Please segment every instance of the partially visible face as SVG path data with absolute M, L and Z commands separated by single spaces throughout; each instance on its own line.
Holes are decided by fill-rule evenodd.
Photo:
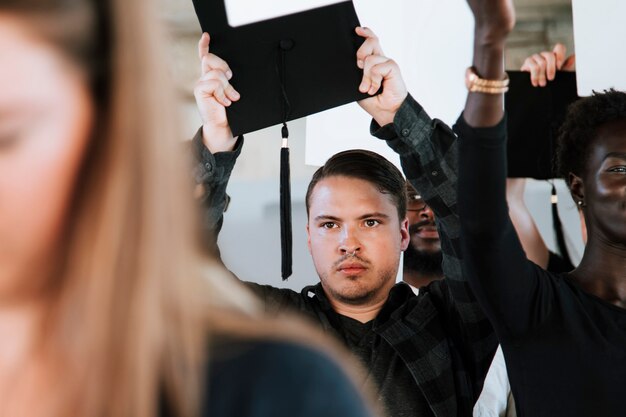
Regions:
M 388 195 L 382 193 L 372 184 L 364 180 L 341 176 L 332 176 L 321 180 L 315 187 L 310 197 L 309 218 L 307 226 L 308 242 L 313 261 L 325 292 L 331 299 L 354 305 L 365 305 L 386 299 L 391 288 L 394 284 L 399 265 L 400 254 L 408 245 L 408 223 L 406 219 L 399 219 L 397 209 Z
M 599 128 L 596 136 L 590 148 L 591 152 L 586 166 L 587 170 L 582 182 L 584 194 L 585 210 L 585 215 L 590 241 L 598 237 L 601 241 L 620 246 L 626 246 L 626 119 L 607 123 Z
M 93 104 L 85 78 L 52 46 L 32 35 L 30 24 L 18 17 L 0 11 L 0 297 L 38 278 L 53 260 L 55 249 L 60 246 L 62 230 L 68 214 L 69 203 L 81 161 L 92 128 Z
M 435 217 L 430 207 L 426 205 L 422 198 L 418 196 L 411 196 L 407 202 L 407 216 L 409 223 L 410 239 L 410 246 L 419 253 L 436 254 L 440 253 L 441 249 L 439 235 L 435 223 Z

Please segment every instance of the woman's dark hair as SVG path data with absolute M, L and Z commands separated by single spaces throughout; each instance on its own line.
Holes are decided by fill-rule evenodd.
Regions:
M 390 162 L 379 154 L 370 151 L 358 149 L 340 152 L 329 158 L 325 164 L 314 173 L 306 193 L 306 205 L 307 215 L 309 214 L 310 200 L 314 189 L 318 182 L 327 177 L 338 176 L 360 179 L 368 182 L 375 186 L 381 193 L 389 195 L 397 209 L 400 221 L 406 216 L 406 205 L 407 199 L 405 186 L 406 182 L 401 172 Z
M 560 129 L 557 151 L 557 172 L 569 183 L 569 172 L 580 177 L 585 174 L 586 165 L 588 158 L 591 144 L 597 133 L 599 127 L 609 122 L 626 118 L 626 93 L 610 89 L 600 93 L 594 92 L 592 96 L 581 99 L 571 105 L 568 110 L 565 121 Z

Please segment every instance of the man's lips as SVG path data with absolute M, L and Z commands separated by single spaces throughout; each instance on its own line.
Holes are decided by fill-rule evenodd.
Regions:
M 439 239 L 439 235 L 437 229 L 435 228 L 421 228 L 416 234 L 420 237 L 424 239 Z
M 434 223 L 429 220 L 425 220 L 415 223 L 409 226 L 409 230 L 410 234 L 416 234 L 423 238 L 434 239 L 439 238 L 438 231 Z
M 349 262 L 346 262 L 342 263 L 337 267 L 337 271 L 350 275 L 357 274 L 367 269 L 367 267 L 363 264 L 358 262 L 354 262 L 353 261 Z
M 409 225 L 409 233 L 414 234 L 412 233 L 417 233 L 420 229 L 427 225 L 433 225 L 433 223 L 429 220 L 423 220 L 416 223 Z

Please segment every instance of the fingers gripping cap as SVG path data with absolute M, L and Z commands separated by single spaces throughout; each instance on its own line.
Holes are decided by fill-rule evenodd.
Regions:
M 360 24 L 352 1 L 344 1 L 306 11 L 236 27 L 229 26 L 224 0 L 193 0 L 194 6 L 203 31 L 211 35 L 210 51 L 225 60 L 233 71 L 232 85 L 241 95 L 241 99 L 227 109 L 227 116 L 234 136 L 243 134 L 309 115 L 367 97 L 358 91 L 363 72 L 356 66 L 356 52 L 364 40 L 353 31 Z

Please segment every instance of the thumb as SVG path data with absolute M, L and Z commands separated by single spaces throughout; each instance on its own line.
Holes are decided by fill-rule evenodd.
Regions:
M 555 53 L 555 60 L 556 68 L 557 70 L 561 70 L 564 62 L 565 60 L 566 49 L 565 45 L 561 44 L 562 43 L 558 43 L 554 46 L 553 51 L 554 55 Z

